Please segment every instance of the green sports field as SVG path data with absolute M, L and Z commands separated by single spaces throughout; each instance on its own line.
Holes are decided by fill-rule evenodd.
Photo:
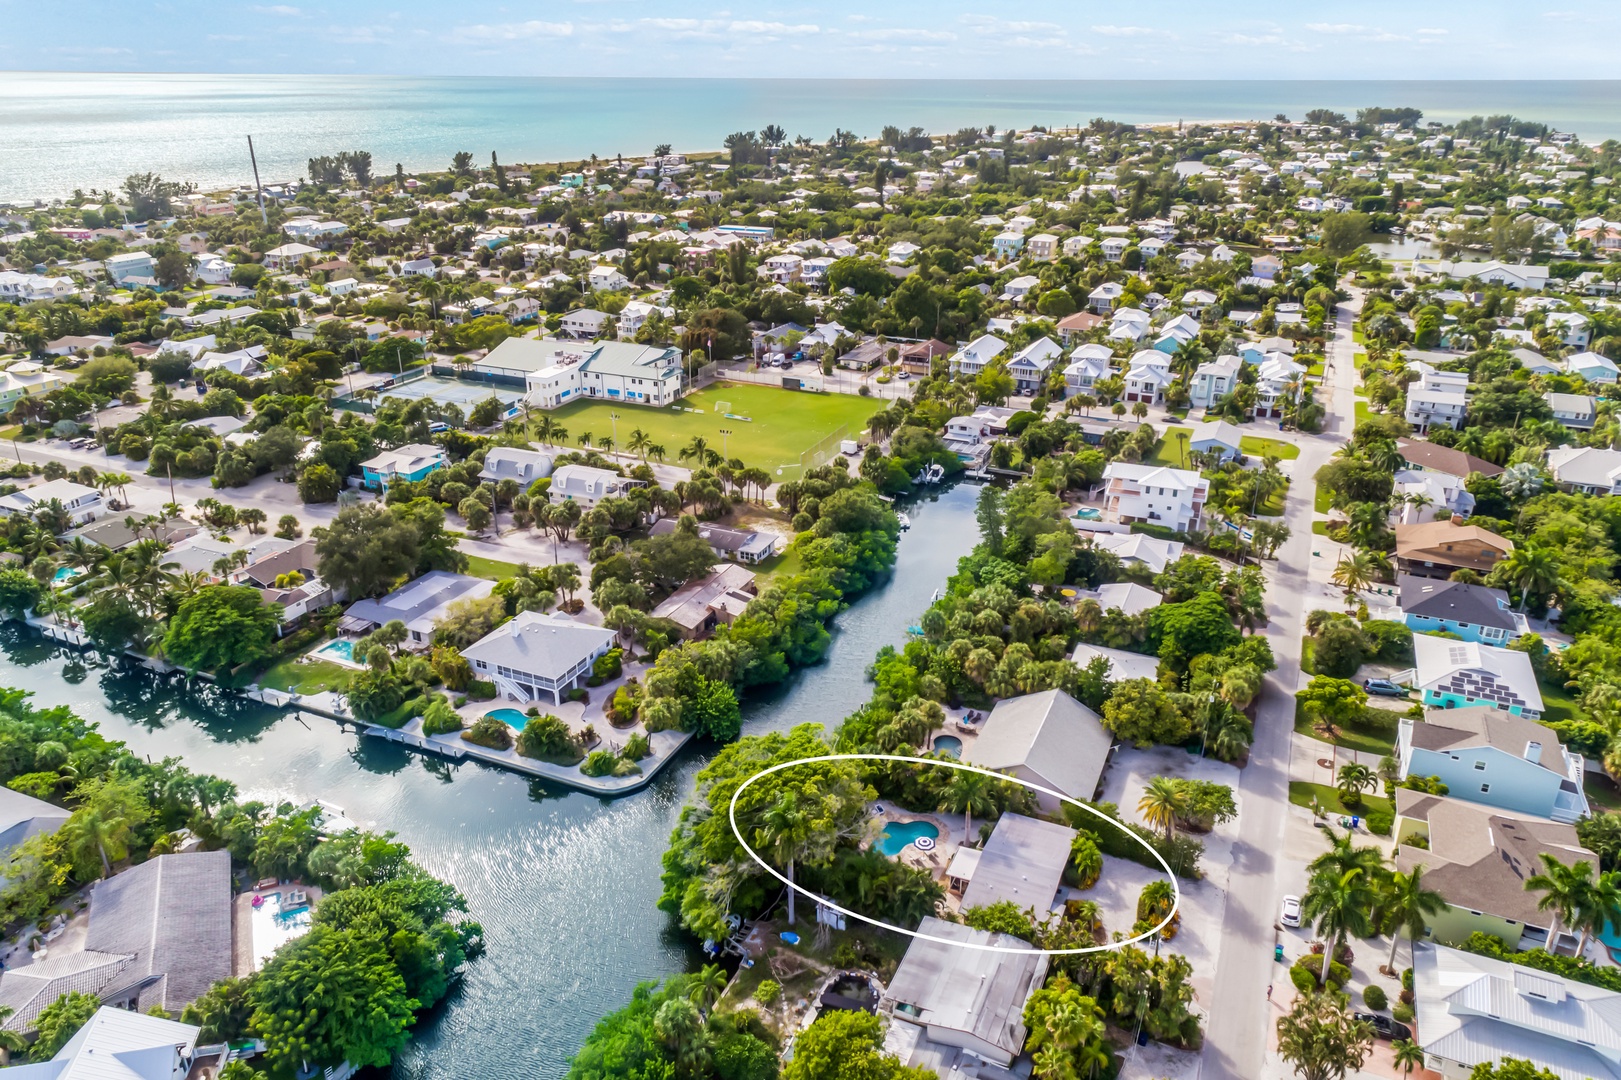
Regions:
M 679 452 L 697 435 L 718 453 L 723 450 L 722 428 L 732 433 L 724 439 L 724 454 L 773 472 L 784 467 L 784 480 L 796 476 L 801 454 L 843 425 L 847 428 L 846 438 L 854 438 L 864 429 L 867 419 L 884 407 L 882 402 L 860 396 L 795 391 L 753 384 L 723 384 L 692 393 L 678 402 L 685 411 L 602 401 L 581 401 L 560 408 L 548 414 L 568 431 L 563 445 L 576 446 L 582 434 L 589 433 L 594 443 L 615 431 L 609 414 L 617 414 L 618 449 L 626 450 L 633 430 L 639 428 L 666 450 L 666 462 L 679 465 Z M 730 406 L 717 413 L 716 402 L 726 402 Z M 727 412 L 749 420 L 726 418 Z

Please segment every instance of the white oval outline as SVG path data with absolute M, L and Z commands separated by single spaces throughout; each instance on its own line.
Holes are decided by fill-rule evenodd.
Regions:
M 766 768 L 748 778 L 734 792 L 729 804 L 728 817 L 734 835 L 750 858 L 789 889 L 814 902 L 847 917 L 910 937 L 972 950 L 1006 954 L 1056 956 L 1081 955 L 1115 951 L 1125 946 L 1143 942 L 1157 935 L 1178 915 L 1181 898 L 1180 886 L 1168 863 L 1152 846 L 1123 824 L 1090 805 L 1031 781 L 949 759 L 926 758 L 876 753 L 825 754 L 786 761 Z M 1064 802 L 1081 808 L 1119 828 L 1148 851 L 1163 869 L 1173 888 L 1173 905 L 1165 917 L 1154 927 L 1134 937 L 1091 947 L 1060 950 L 1009 947 L 961 941 L 901 928 L 840 906 L 794 883 L 764 860 L 743 837 L 736 821 L 736 805 L 742 793 L 759 779 L 788 768 L 811 763 L 850 760 L 890 761 L 931 765 L 941 765 L 1017 784 L 1052 796 Z

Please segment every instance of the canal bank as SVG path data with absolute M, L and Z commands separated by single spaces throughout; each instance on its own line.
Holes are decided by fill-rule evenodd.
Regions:
M 181 758 L 189 768 L 234 780 L 246 797 L 300 804 L 324 798 L 368 829 L 395 831 L 429 870 L 455 883 L 484 927 L 489 950 L 454 995 L 423 1023 L 392 1072 L 398 1079 L 557 1077 L 600 1016 L 623 1005 L 637 981 L 663 978 L 697 962 L 693 944 L 658 911 L 660 860 L 675 822 L 711 749 L 701 744 L 685 752 L 636 796 L 614 799 L 574 792 L 471 761 L 453 762 L 372 738 L 322 718 L 277 710 L 212 687 L 99 661 L 12 624 L 0 628 L 0 685 L 30 690 L 41 705 L 67 705 L 143 756 Z M 880 646 L 899 643 L 977 537 L 974 485 L 958 484 L 905 507 L 913 527 L 902 535 L 892 578 L 837 617 L 829 660 L 744 701 L 744 732 L 757 733 L 814 721 L 833 728 L 871 694 L 863 673 Z

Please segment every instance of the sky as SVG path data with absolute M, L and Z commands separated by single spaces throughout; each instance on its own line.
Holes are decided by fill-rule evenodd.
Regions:
M 762 3 L 728 7 L 696 0 L 553 0 L 527 3 L 429 0 L 331 0 L 327 2 L 249 3 L 225 0 L 0 0 L 0 70 L 500 75 L 913 78 L 1468 79 L 1600 78 L 1617 74 L 1612 43 L 1621 20 L 1616 5 L 1585 0 L 1510 3 L 1505 0 L 1369 0 L 1335 5 L 1257 0 L 1236 4 L 1194 0 L 1151 0 L 1106 4 L 1083 0 L 1036 0 L 1015 5 L 974 0 L 890 0 L 886 2 Z

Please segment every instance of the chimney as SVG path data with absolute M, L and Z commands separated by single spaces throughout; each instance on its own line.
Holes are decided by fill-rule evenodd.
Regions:
M 1528 741 L 1523 757 L 1529 761 L 1536 764 L 1540 764 L 1540 760 L 1542 749 L 1541 743 L 1536 741 Z

